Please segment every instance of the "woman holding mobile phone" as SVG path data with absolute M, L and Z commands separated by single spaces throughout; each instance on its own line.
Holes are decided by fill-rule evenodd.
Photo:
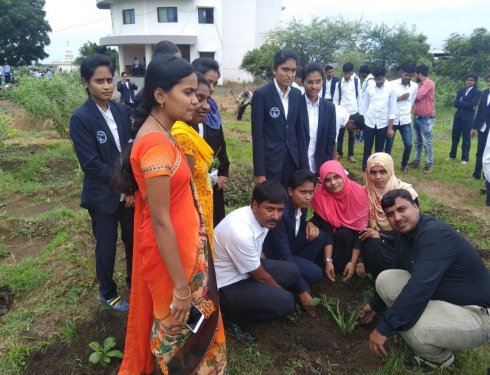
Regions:
M 146 72 L 143 99 L 136 113 L 135 120 L 136 135 L 131 152 L 124 155 L 117 185 L 121 191 L 136 190 L 135 223 L 135 240 L 133 264 L 133 280 L 123 363 L 119 371 L 119 375 L 152 374 L 154 370 L 154 360 L 162 373 L 203 374 L 226 374 L 226 353 L 224 332 L 219 311 L 218 296 L 212 258 L 207 241 L 202 213 L 191 176 L 191 171 L 179 146 L 171 134 L 172 125 L 178 120 L 190 121 L 198 101 L 196 97 L 197 78 L 193 67 L 184 60 L 171 56 L 157 56 L 151 61 Z M 190 316 L 191 302 L 200 308 L 205 317 L 198 331 L 194 334 L 185 326 Z

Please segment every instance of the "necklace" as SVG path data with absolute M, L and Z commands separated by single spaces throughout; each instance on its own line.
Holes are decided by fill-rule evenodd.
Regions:
M 153 115 L 153 113 L 150 113 L 150 116 L 155 119 L 155 120 L 161 127 L 172 140 L 175 144 L 176 142 L 176 141 L 170 132 L 158 118 Z

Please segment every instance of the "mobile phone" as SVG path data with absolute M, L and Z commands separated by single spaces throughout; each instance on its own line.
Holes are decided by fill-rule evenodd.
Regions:
M 193 333 L 196 333 L 200 327 L 204 319 L 204 315 L 201 310 L 192 303 L 191 302 L 191 306 L 189 318 L 186 325 Z
M 204 315 L 200 309 L 192 303 L 191 304 L 191 308 L 189 312 L 190 313 L 189 318 L 186 324 L 187 327 L 194 333 L 196 333 L 200 327 L 204 319 Z M 172 308 L 172 305 L 170 305 L 170 308 Z

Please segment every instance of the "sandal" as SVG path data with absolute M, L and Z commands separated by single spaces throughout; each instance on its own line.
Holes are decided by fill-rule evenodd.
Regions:
M 98 297 L 100 301 L 113 310 L 120 312 L 124 312 L 128 310 L 129 309 L 129 305 L 127 301 L 123 298 L 121 296 L 117 296 L 111 299 L 106 299 L 99 293 Z

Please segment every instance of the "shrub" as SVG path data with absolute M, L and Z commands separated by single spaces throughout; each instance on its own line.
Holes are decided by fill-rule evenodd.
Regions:
M 22 78 L 19 85 L 10 87 L 6 93 L 6 98 L 25 109 L 27 113 L 35 118 L 42 120 L 52 120 L 54 129 L 61 137 L 68 137 L 69 118 L 72 114 L 86 99 L 86 94 L 81 84 L 77 73 L 59 75 L 55 74 L 51 79 L 38 79 L 27 76 Z
M 232 163 L 230 167 L 230 177 L 225 186 L 225 204 L 233 209 L 245 206 L 250 205 L 251 201 L 252 193 L 254 186 L 252 163 L 239 163 Z
M 4 140 L 5 140 L 14 135 L 16 132 L 15 127 L 14 129 L 13 124 L 12 119 L 13 121 L 12 115 L 5 113 L 0 113 L 0 149 L 2 149 L 4 145 Z

